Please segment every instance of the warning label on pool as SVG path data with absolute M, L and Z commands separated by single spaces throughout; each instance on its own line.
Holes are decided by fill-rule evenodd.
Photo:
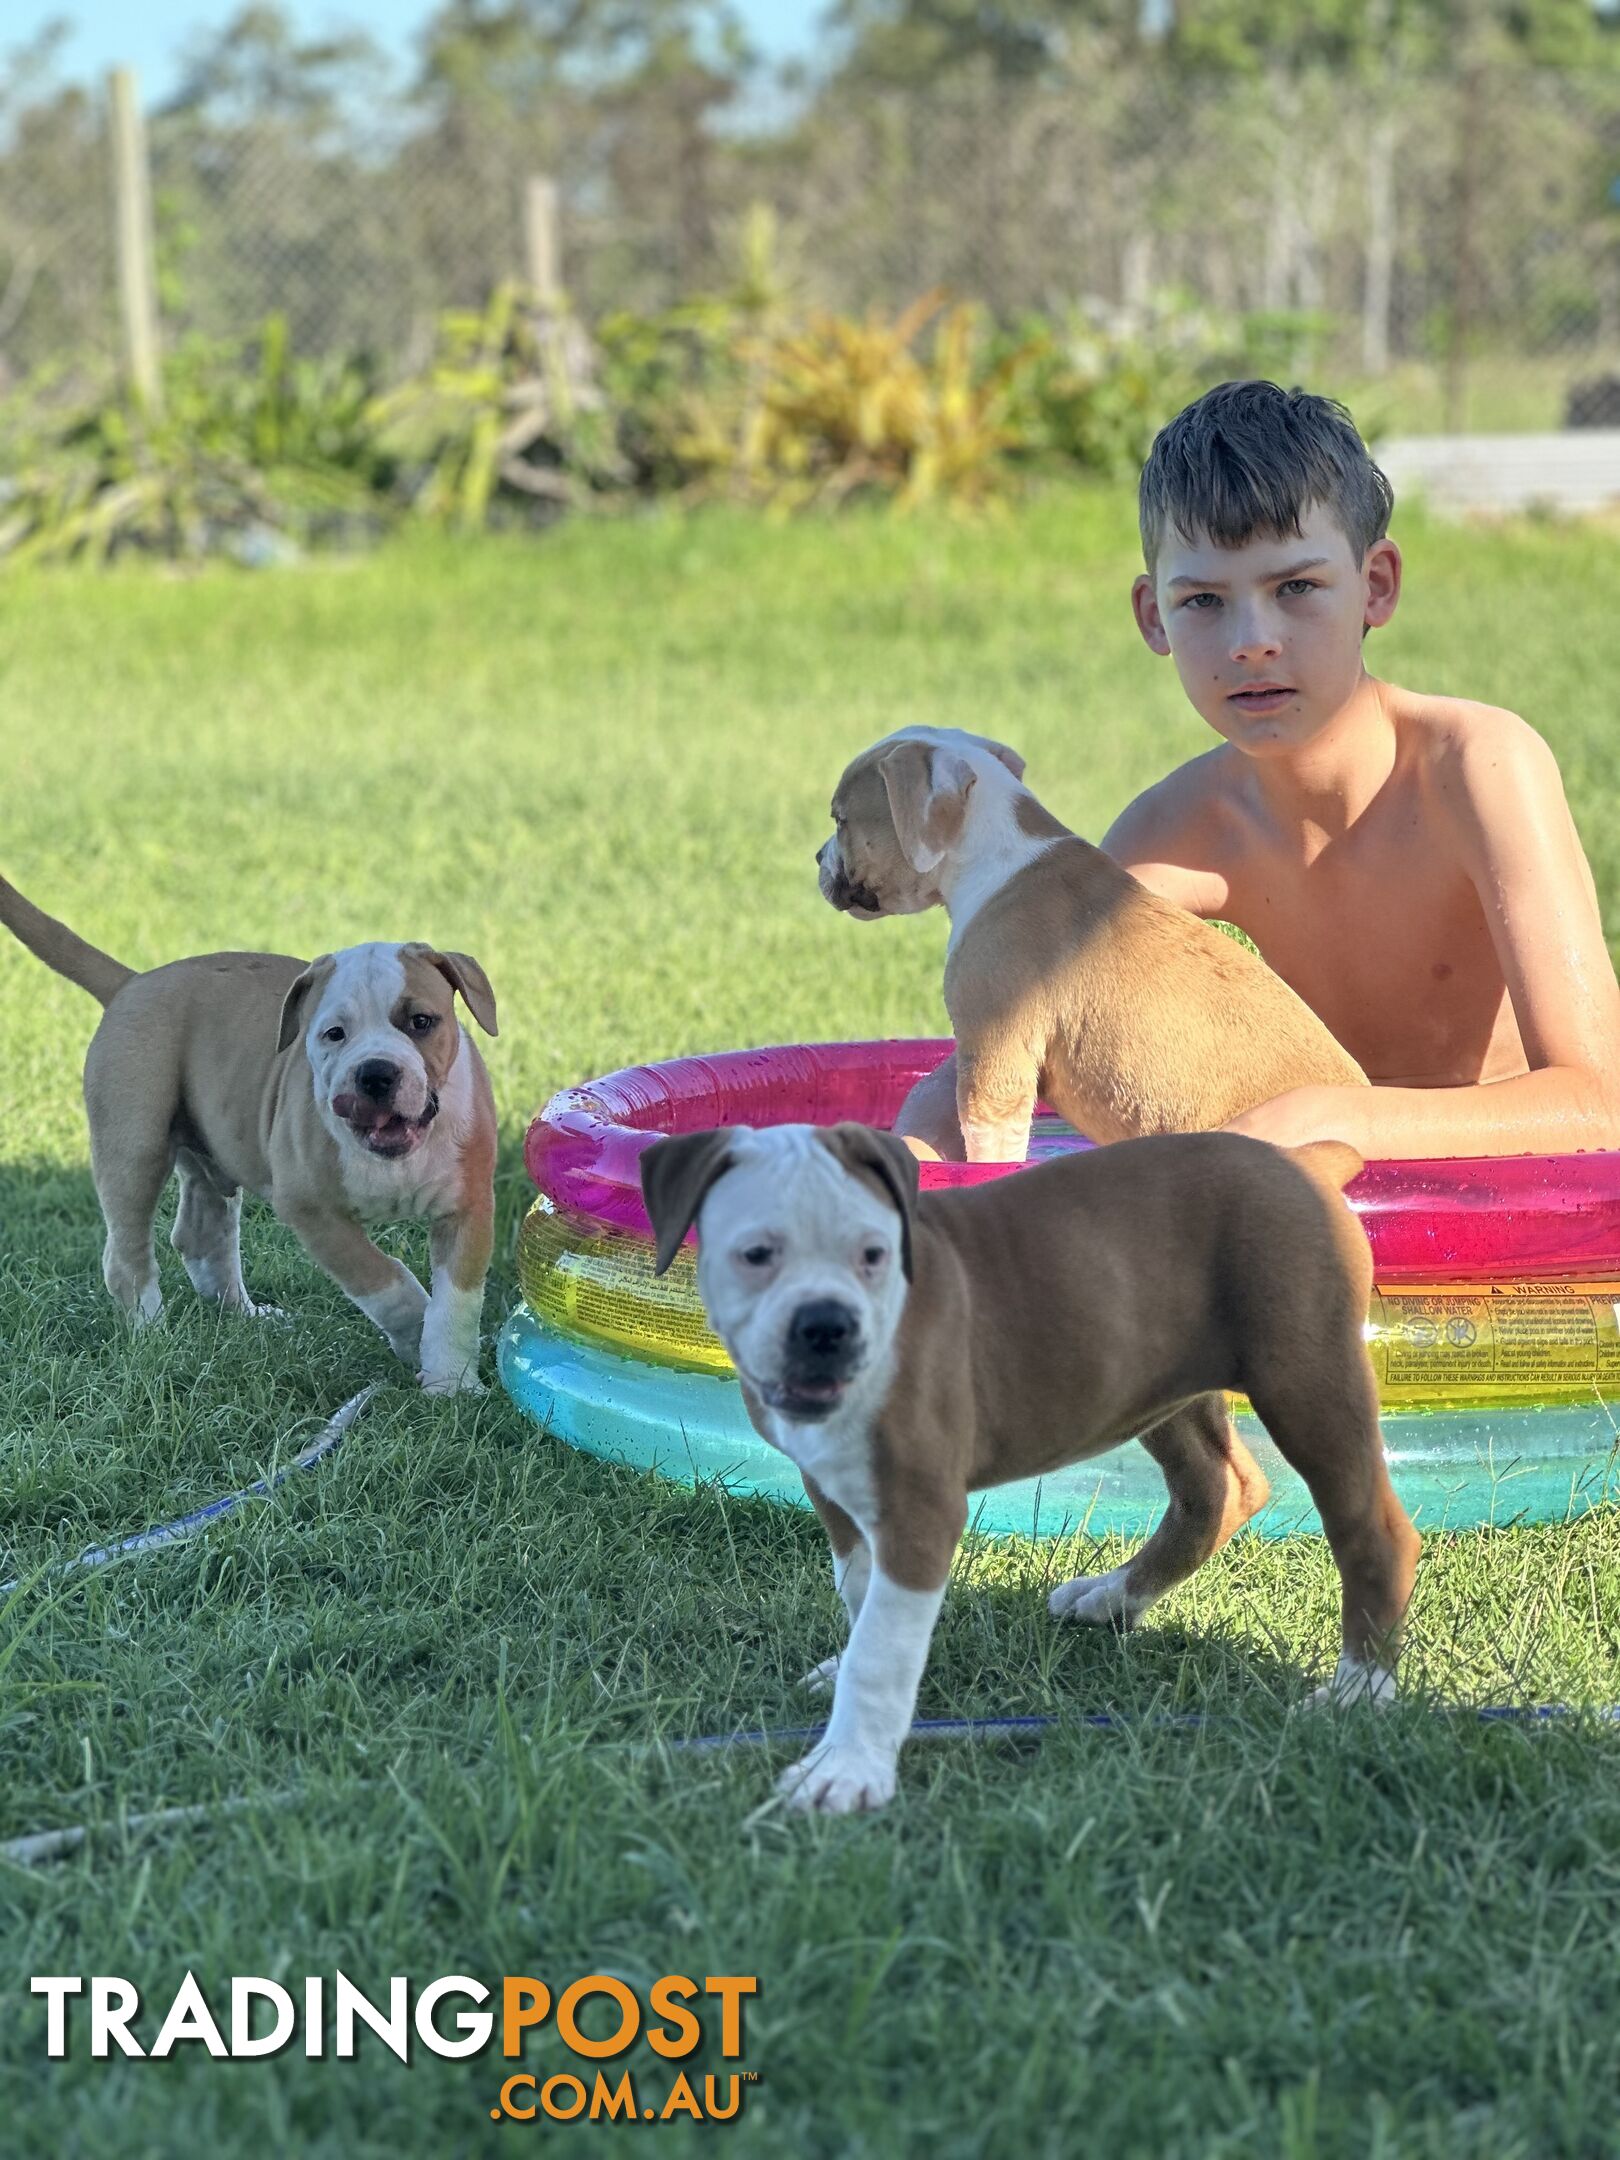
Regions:
M 1374 1293 L 1369 1322 L 1369 1345 L 1380 1382 L 1391 1389 L 1440 1390 L 1504 1389 L 1531 1396 L 1571 1392 L 1620 1391 L 1620 1281 L 1597 1283 L 1515 1284 L 1473 1288 L 1416 1286 Z

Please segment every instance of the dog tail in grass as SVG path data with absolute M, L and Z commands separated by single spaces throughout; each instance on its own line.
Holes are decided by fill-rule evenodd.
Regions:
M 104 1006 L 136 972 L 88 943 L 38 908 L 0 876 L 0 921 L 33 953 L 51 969 L 89 993 Z

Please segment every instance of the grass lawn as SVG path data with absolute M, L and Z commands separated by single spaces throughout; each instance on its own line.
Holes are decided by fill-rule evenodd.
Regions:
M 8 2007 L 0 2063 L 7 2154 L 466 2154 L 524 2148 L 525 2126 L 491 2122 L 501 2059 L 397 2061 L 366 2041 L 356 2062 L 89 2061 L 47 2064 L 29 1974 L 123 1974 L 161 2011 L 189 1967 L 219 2007 L 233 1975 L 393 1975 L 757 1974 L 744 2062 L 760 2076 L 730 2128 L 659 2125 L 658 2149 L 810 2154 L 1545 2155 L 1620 2151 L 1620 1734 L 1585 1720 L 1532 1734 L 1436 1715 L 1436 1701 L 1620 1700 L 1620 1520 L 1433 1538 L 1418 1579 L 1407 1706 L 1385 1718 L 1303 1719 L 1294 1706 L 1333 1653 L 1337 1585 L 1320 1543 L 1239 1541 L 1125 1641 L 1049 1623 L 1042 1592 L 1096 1554 L 1090 1539 L 969 1549 L 947 1602 L 920 1704 L 923 1714 L 1203 1708 L 1203 1731 L 1063 1732 L 1031 1752 L 913 1751 L 887 1816 L 817 1824 L 757 1816 L 773 1767 L 760 1756 L 688 1759 L 623 1744 L 811 1715 L 793 1680 L 837 1641 L 822 1537 L 807 1515 L 675 1489 L 568 1453 L 492 1394 L 449 1406 L 391 1386 L 331 1462 L 186 1547 L 19 1592 L 0 1617 L 0 1838 L 81 1821 L 104 1829 L 77 1857 L 27 1870 L 0 1863 Z M 866 521 L 775 527 L 727 516 L 572 526 L 543 544 L 411 545 L 360 563 L 180 580 L 147 573 L 0 584 L 0 864 L 32 897 L 137 966 L 223 945 L 312 952 L 374 936 L 431 938 L 478 954 L 501 997 L 502 1226 L 485 1327 L 510 1307 L 526 1118 L 554 1087 L 631 1060 L 722 1046 L 939 1028 L 942 917 L 857 928 L 818 901 L 811 859 L 841 761 L 877 733 L 919 719 L 982 727 L 1018 744 L 1045 799 L 1092 835 L 1136 788 L 1201 745 L 1201 727 L 1129 625 L 1130 504 L 1076 494 L 972 530 Z M 199 1305 L 163 1244 L 164 1323 L 131 1341 L 104 1295 L 77 1077 L 94 1007 L 0 938 L 5 1083 L 0 1092 L 0 1572 L 25 1572 L 239 1486 L 368 1378 L 398 1379 L 383 1343 L 255 1204 L 243 1240 L 249 1288 L 289 1309 L 284 1325 L 225 1321 Z M 1486 534 L 1407 524 L 1410 592 L 1374 660 L 1387 673 L 1518 707 L 1559 751 L 1612 932 L 1620 932 L 1619 537 L 1537 524 Z M 122 1836 L 123 1815 L 235 1796 L 251 1803 L 188 1833 Z M 638 2045 L 628 2062 L 660 2097 L 670 2073 Z M 548 2029 L 529 2067 L 570 2068 Z

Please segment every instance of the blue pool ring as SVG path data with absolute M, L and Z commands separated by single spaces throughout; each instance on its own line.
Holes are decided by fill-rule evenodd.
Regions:
M 514 1402 L 552 1435 L 585 1452 L 692 1485 L 714 1483 L 737 1495 L 761 1495 L 807 1507 L 797 1468 L 755 1433 L 734 1378 L 631 1359 L 545 1326 L 522 1304 L 507 1321 L 498 1346 L 499 1376 Z M 1395 1488 L 1422 1531 L 1500 1526 L 1519 1521 L 1560 1521 L 1620 1496 L 1620 1437 L 1609 1409 L 1595 1399 L 1590 1405 L 1386 1413 L 1381 1422 Z M 1094 1533 L 1144 1534 L 1156 1524 L 1166 1504 L 1163 1474 L 1135 1441 L 1036 1479 L 1018 1481 L 972 1496 L 970 1523 L 989 1535 L 1057 1536 L 1082 1528 Z M 1238 1428 L 1272 1483 L 1272 1499 L 1251 1526 L 1267 1537 L 1321 1530 L 1306 1490 L 1257 1422 L 1240 1416 Z

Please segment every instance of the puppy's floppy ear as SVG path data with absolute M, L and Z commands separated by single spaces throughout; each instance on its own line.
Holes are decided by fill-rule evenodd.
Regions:
M 977 779 L 971 766 L 955 750 L 914 739 L 901 741 L 880 759 L 878 769 L 884 784 L 901 851 L 915 870 L 924 874 L 934 869 L 962 832 L 968 796 Z
M 901 1137 L 891 1132 L 847 1121 L 826 1129 L 825 1138 L 848 1167 L 884 1192 L 900 1214 L 902 1270 L 908 1283 L 913 1279 L 913 1227 L 919 1187 L 920 1164 Z
M 495 996 L 485 971 L 475 959 L 463 953 L 422 946 L 415 949 L 441 972 L 459 995 L 482 1030 L 492 1038 L 498 1034 Z
M 281 1009 L 276 1048 L 278 1054 L 286 1049 L 296 1038 L 303 1023 L 302 1018 L 306 1001 L 329 977 L 335 965 L 335 955 L 326 953 L 308 965 L 294 980 L 288 988 Z
M 736 1127 L 662 1138 L 640 1156 L 640 1172 L 644 1203 L 656 1237 L 655 1275 L 662 1275 L 670 1266 L 708 1191 L 735 1160 Z
M 1011 772 L 1014 778 L 1021 780 L 1026 768 L 1026 761 L 1021 754 L 1007 745 L 993 739 L 978 736 L 974 738 Z

